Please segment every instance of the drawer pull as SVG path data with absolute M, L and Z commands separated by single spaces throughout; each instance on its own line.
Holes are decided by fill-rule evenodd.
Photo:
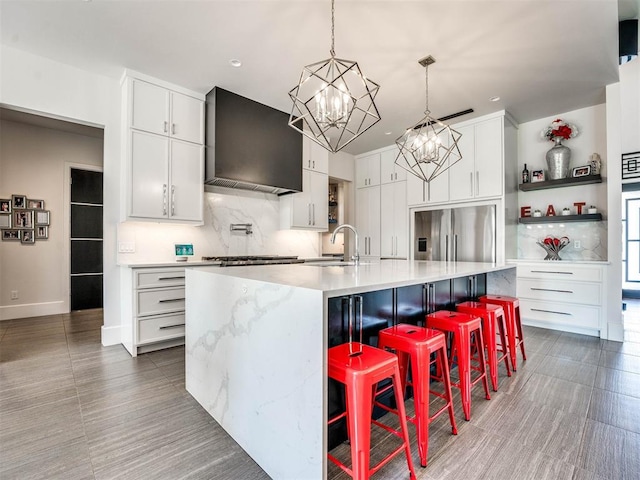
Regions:
M 178 302 L 183 301 L 185 300 L 184 296 L 183 298 L 166 299 L 162 299 L 157 302 L 159 303 L 163 303 Z
M 537 291 L 547 291 L 551 292 L 570 293 L 575 293 L 572 291 L 568 290 L 550 289 L 540 288 L 530 287 L 530 290 Z
M 183 279 L 186 277 L 184 276 L 174 276 L 170 277 L 160 277 L 157 279 L 161 281 L 164 280 L 170 280 L 179 279 Z
M 164 326 L 160 326 L 159 329 L 162 330 L 168 329 L 181 327 L 185 326 L 185 323 L 181 323 L 181 324 L 170 325 Z
M 531 308 L 532 311 L 536 311 L 540 312 L 556 314 L 571 316 L 573 315 L 570 313 L 554 311 L 541 309 Z
M 573 275 L 573 272 L 552 271 L 547 271 L 531 270 L 532 273 L 543 273 L 558 274 L 562 274 Z

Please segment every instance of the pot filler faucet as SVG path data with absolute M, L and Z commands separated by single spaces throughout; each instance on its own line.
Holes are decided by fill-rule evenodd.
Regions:
M 358 233 L 355 227 L 349 224 L 342 224 L 337 226 L 333 233 L 331 237 L 331 243 L 334 244 L 335 242 L 336 234 L 342 229 L 349 229 L 353 231 L 355 235 L 355 254 L 351 257 L 355 264 L 358 265 L 360 257 L 359 254 L 359 250 Z

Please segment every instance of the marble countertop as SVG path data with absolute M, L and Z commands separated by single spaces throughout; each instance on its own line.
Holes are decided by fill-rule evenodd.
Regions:
M 117 264 L 122 267 L 135 268 L 143 268 L 166 267 L 180 267 L 203 266 L 219 266 L 221 262 L 219 261 L 209 261 L 197 260 L 193 260 L 178 262 L 180 261 L 164 261 L 152 262 L 146 261 L 121 263 Z
M 514 265 L 472 262 L 442 262 L 395 260 L 385 260 L 377 262 L 363 262 L 358 266 L 348 265 L 344 266 L 320 264 L 269 265 L 226 268 L 197 269 L 202 273 L 209 271 L 219 275 L 322 291 L 328 296 L 336 296 L 438 281 L 453 278 L 514 268 Z
M 512 264 L 526 263 L 541 264 L 547 264 L 549 265 L 556 264 L 560 265 L 569 264 L 600 265 L 609 265 L 612 263 L 609 261 L 600 261 L 578 260 L 570 260 L 550 261 L 546 261 L 542 259 L 508 259 L 505 263 Z

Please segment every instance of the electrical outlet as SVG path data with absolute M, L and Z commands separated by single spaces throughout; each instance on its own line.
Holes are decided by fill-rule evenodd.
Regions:
M 135 251 L 135 243 L 133 242 L 119 242 L 118 245 L 118 252 L 121 253 L 134 253 Z
M 12 292 L 11 290 L 10 296 L 11 300 L 15 300 L 19 298 L 18 292 L 17 290 L 13 290 Z
M 575 240 L 574 243 L 574 249 L 580 249 L 581 247 L 581 241 L 577 240 Z

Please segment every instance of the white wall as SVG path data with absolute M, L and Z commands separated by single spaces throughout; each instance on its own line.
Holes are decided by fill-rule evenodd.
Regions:
M 56 117 L 103 127 L 104 131 L 104 288 L 104 324 L 102 330 L 102 343 L 107 345 L 120 343 L 120 285 L 119 272 L 116 263 L 116 229 L 121 201 L 120 140 L 120 91 L 118 79 L 109 78 L 2 45 L 0 49 L 2 64 L 0 71 L 0 103 Z
M 553 146 L 552 142 L 541 138 L 540 132 L 558 118 L 577 126 L 579 135 L 562 143 L 572 150 L 571 168 L 588 164 L 590 154 L 597 153 L 601 156 L 603 163 L 602 171 L 603 183 L 599 184 L 523 192 L 519 192 L 518 199 L 519 207 L 530 206 L 532 211 L 537 208 L 544 214 L 551 203 L 559 216 L 563 208 L 570 208 L 573 214 L 577 213 L 574 202 L 585 202 L 587 206 L 595 205 L 606 220 L 608 211 L 607 192 L 608 162 L 606 108 L 604 104 L 563 113 L 520 124 L 518 131 L 518 167 L 521 172 L 526 162 L 529 171 L 540 170 L 547 170 L 545 154 Z M 562 258 L 572 260 L 605 261 L 608 257 L 607 223 L 593 222 L 539 225 L 518 225 L 518 259 L 543 259 L 545 254 L 542 248 L 536 245 L 536 241 L 548 235 L 559 237 L 568 236 L 572 242 L 561 254 Z M 575 248 L 575 240 L 580 240 L 580 248 Z
M 194 259 L 199 259 L 204 256 L 249 255 L 294 255 L 303 258 L 315 258 L 321 255 L 319 233 L 296 230 L 279 230 L 279 200 L 277 196 L 269 194 L 216 187 L 208 187 L 205 196 L 204 214 L 205 222 L 203 226 L 198 227 L 146 222 L 122 222 L 118 228 L 118 242 L 134 242 L 136 251 L 132 253 L 118 253 L 118 264 L 128 264 L 150 262 L 175 261 L 174 243 L 192 243 L 194 247 Z M 230 223 L 251 223 L 253 227 L 253 234 L 247 235 L 241 232 L 230 232 Z
M 621 114 L 622 116 L 620 128 L 621 136 L 621 147 L 622 153 L 636 152 L 640 150 L 640 57 L 621 66 L 619 70 L 620 74 L 620 84 Z
M 103 139 L 3 120 L 0 124 L 0 197 L 9 199 L 12 194 L 25 195 L 29 198 L 44 200 L 46 209 L 50 211 L 49 238 L 30 244 L 8 241 L 0 241 L 0 320 L 50 314 L 65 313 L 69 311 L 68 243 L 65 233 L 64 206 L 65 163 L 102 166 Z M 18 290 L 18 300 L 11 300 L 10 291 Z

